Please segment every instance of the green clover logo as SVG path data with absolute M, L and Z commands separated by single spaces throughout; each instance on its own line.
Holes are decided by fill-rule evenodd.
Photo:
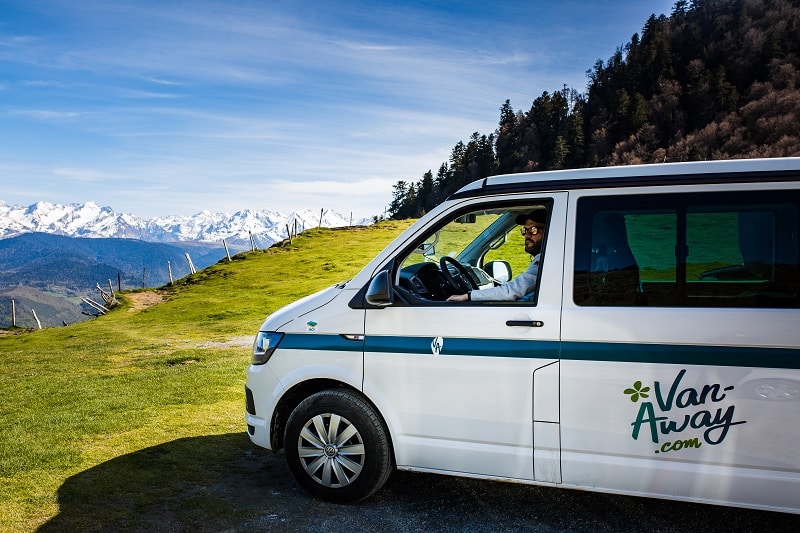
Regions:
M 642 381 L 636 381 L 631 388 L 626 388 L 624 391 L 625 394 L 631 395 L 631 401 L 635 403 L 641 398 L 648 398 L 649 396 L 650 387 L 642 387 Z

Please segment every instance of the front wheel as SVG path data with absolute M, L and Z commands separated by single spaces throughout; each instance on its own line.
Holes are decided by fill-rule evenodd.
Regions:
M 348 390 L 324 390 L 305 399 L 294 409 L 287 422 L 284 441 L 289 470 L 300 485 L 315 496 L 328 501 L 343 503 L 355 502 L 366 498 L 378 491 L 388 478 L 392 470 L 392 463 L 387 432 L 373 408 L 358 395 Z

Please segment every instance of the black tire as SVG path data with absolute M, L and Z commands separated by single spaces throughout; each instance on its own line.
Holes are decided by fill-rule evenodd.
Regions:
M 285 453 L 288 467 L 293 476 L 301 486 L 313 495 L 323 500 L 340 503 L 351 503 L 365 499 L 381 488 L 391 474 L 393 467 L 387 431 L 374 409 L 357 394 L 351 391 L 339 389 L 318 392 L 307 398 L 294 409 L 287 422 L 284 439 Z

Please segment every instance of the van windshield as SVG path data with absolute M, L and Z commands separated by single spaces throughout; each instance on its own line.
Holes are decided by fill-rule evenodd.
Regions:
M 401 268 L 423 262 L 439 263 L 442 257 L 448 256 L 458 260 L 462 264 L 480 268 L 485 262 L 500 259 L 509 262 L 514 272 L 521 272 L 526 268 L 531 258 L 524 251 L 524 238 L 516 231 L 512 231 L 517 227 L 514 220 L 518 210 L 500 209 L 476 211 L 460 216 L 424 238 L 402 262 Z M 532 208 L 527 206 L 518 209 L 521 213 Z

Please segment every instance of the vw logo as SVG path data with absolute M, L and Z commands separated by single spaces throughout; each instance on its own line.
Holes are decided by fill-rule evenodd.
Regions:
M 324 448 L 323 449 L 324 452 L 327 457 L 334 457 L 337 453 L 338 450 L 334 444 L 326 444 Z

